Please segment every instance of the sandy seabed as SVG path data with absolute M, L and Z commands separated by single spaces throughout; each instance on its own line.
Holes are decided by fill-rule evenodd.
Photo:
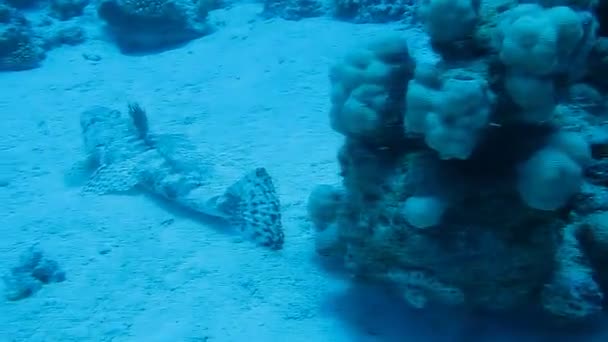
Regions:
M 244 4 L 213 14 L 223 25 L 214 33 L 174 50 L 146 56 L 124 56 L 109 42 L 94 37 L 82 45 L 52 51 L 39 69 L 0 75 L 0 258 L 3 271 L 9 269 L 30 246 L 37 245 L 66 271 L 67 281 L 48 285 L 31 297 L 20 301 L 0 300 L 0 341 L 234 341 L 353 342 L 376 341 L 425 341 L 442 342 L 513 341 L 513 335 L 495 332 L 492 324 L 473 325 L 455 314 L 410 312 L 397 306 L 382 290 L 353 285 L 350 279 L 330 273 L 315 260 L 313 232 L 306 218 L 305 200 L 315 184 L 339 182 L 336 154 L 342 139 L 329 128 L 329 66 L 347 51 L 384 32 L 403 28 L 397 25 L 355 25 L 319 18 L 295 22 L 260 19 L 258 5 Z M 79 185 L 65 180 L 71 168 L 83 158 L 78 114 L 91 106 L 102 105 L 123 110 L 135 100 L 149 111 L 152 132 L 185 135 L 209 162 L 227 171 L 217 183 L 223 185 L 256 166 L 265 166 L 273 176 L 282 202 L 286 243 L 283 251 L 275 252 L 260 248 L 215 224 L 195 219 L 144 195 L 82 196 Z M 518 341 L 541 341 L 539 336 L 517 336 Z M 412 46 L 423 40 L 412 30 Z M 83 56 L 100 57 L 97 62 Z

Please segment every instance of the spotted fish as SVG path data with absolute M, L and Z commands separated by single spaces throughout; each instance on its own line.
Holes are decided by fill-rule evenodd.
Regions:
M 260 167 L 243 175 L 233 184 L 219 189 L 212 170 L 215 165 L 205 165 L 209 158 L 197 158 L 194 150 L 186 148 L 185 140 L 178 136 L 162 135 L 155 136 L 149 132 L 147 114 L 138 104 L 130 104 L 127 114 L 105 107 L 93 107 L 81 113 L 80 121 L 85 149 L 87 153 L 86 168 L 92 171 L 83 190 L 99 194 L 123 192 L 138 188 L 161 197 L 189 210 L 225 220 L 238 230 L 258 244 L 276 250 L 282 248 L 284 240 L 280 203 L 272 180 L 265 168 Z

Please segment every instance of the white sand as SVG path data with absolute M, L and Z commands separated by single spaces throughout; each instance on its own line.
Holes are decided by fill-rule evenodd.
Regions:
M 227 22 L 219 31 L 175 50 L 147 56 L 124 56 L 110 43 L 95 38 L 80 46 L 63 48 L 51 52 L 41 68 L 24 72 L 0 74 L 0 183 L 6 182 L 0 189 L 0 259 L 3 272 L 17 262 L 18 256 L 33 244 L 39 244 L 49 258 L 58 261 L 68 275 L 65 282 L 47 285 L 32 297 L 17 302 L 0 300 L 0 341 L 332 341 L 457 341 L 458 318 L 442 319 L 409 314 L 369 291 L 350 289 L 350 280 L 331 275 L 315 262 L 311 228 L 305 218 L 305 201 L 314 184 L 339 182 L 335 155 L 342 139 L 328 126 L 329 94 L 328 66 L 348 50 L 391 26 L 353 25 L 320 18 L 296 22 L 259 20 L 257 5 L 243 5 L 214 14 Z M 209 155 L 210 160 L 241 173 L 256 166 L 267 166 L 279 189 L 283 206 L 286 246 L 281 252 L 268 251 L 201 221 L 185 216 L 142 195 L 83 197 L 77 185 L 65 183 L 66 171 L 83 157 L 78 117 L 81 111 L 92 105 L 104 105 L 123 110 L 128 101 L 139 101 L 148 111 L 154 133 L 182 133 Z M 99 63 L 83 59 L 83 53 L 101 56 Z

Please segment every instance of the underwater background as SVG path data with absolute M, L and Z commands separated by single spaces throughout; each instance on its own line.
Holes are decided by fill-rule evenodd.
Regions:
M 603 293 L 608 264 L 600 255 L 593 260 L 589 278 L 598 281 L 597 295 L 584 295 L 582 300 L 597 304 L 582 326 L 549 322 L 532 307 L 512 312 L 489 312 L 433 298 L 418 298 L 420 283 L 408 279 L 403 297 L 373 271 L 353 272 L 342 253 L 343 244 L 374 244 L 374 239 L 342 232 L 327 238 L 313 203 L 320 183 L 340 186 L 348 176 L 339 152 L 351 131 L 361 132 L 380 121 L 361 115 L 349 126 L 336 123 L 336 79 L 358 80 L 357 75 L 333 68 L 351 52 L 384 41 L 387 64 L 397 55 L 420 66 L 446 59 L 458 67 L 490 54 L 466 44 L 475 25 L 526 3 L 533 18 L 552 7 L 571 8 L 591 31 L 573 45 L 585 56 L 564 62 L 577 68 L 572 80 L 557 71 L 550 112 L 564 103 L 577 108 L 578 131 L 590 152 L 572 153 L 574 173 L 597 181 L 591 190 L 578 183 L 573 192 L 568 170 L 558 172 L 549 187 L 563 190 L 557 205 L 538 205 L 533 193 L 519 191 L 531 207 L 564 216 L 556 207 L 577 207 L 572 212 L 598 215 L 608 210 L 608 196 L 596 195 L 592 208 L 570 205 L 579 192 L 599 192 L 608 185 L 603 158 L 608 157 L 607 110 L 608 45 L 602 45 L 602 20 L 608 17 L 605 1 L 429 0 L 0 0 L 0 276 L 0 341 L 311 341 L 328 342 L 407 341 L 453 342 L 548 341 L 608 341 Z M 416 218 L 411 217 L 412 206 L 405 206 L 402 226 L 425 231 L 447 209 L 432 202 L 416 205 Z M 443 149 L 427 139 L 427 144 L 445 159 L 467 159 L 474 147 Z M 485 105 L 485 99 L 454 99 L 473 113 Z M 531 104 L 543 126 L 547 120 L 543 99 Z M 545 84 L 518 93 L 525 98 L 543 97 Z M 490 106 L 495 112 L 502 87 L 491 84 Z M 464 272 L 471 265 L 452 259 L 450 274 Z M 481 252 L 473 257 L 493 265 L 502 265 Z M 414 80 L 412 63 L 398 81 Z M 487 215 L 474 204 L 463 207 L 474 215 Z M 385 150 L 394 140 L 375 143 L 371 150 Z M 510 124 L 477 118 L 491 128 Z M 538 81 L 518 80 L 517 90 Z M 401 54 L 394 54 L 395 41 L 403 43 Z M 510 94 L 521 108 L 530 103 Z M 516 205 L 502 207 L 509 218 Z M 602 216 L 593 216 L 597 227 L 605 222 Z M 381 67 L 371 78 L 383 79 Z M 552 270 L 559 260 L 540 267 Z M 488 26 L 503 26 L 502 17 Z M 342 243 L 328 247 L 330 237 Z M 475 296 L 472 284 L 465 296 Z M 392 258 L 381 265 L 389 270 Z M 570 84 L 591 87 L 569 89 Z M 380 132 L 380 141 L 392 133 Z M 593 167 L 592 177 L 582 171 Z M 543 58 L 551 54 L 539 47 Z M 390 125 L 403 125 L 403 117 Z M 551 39 L 540 34 L 540 43 Z M 554 77 L 548 72 L 538 79 Z M 531 134 L 526 130 L 517 141 Z M 589 121 L 581 112 L 594 116 Z

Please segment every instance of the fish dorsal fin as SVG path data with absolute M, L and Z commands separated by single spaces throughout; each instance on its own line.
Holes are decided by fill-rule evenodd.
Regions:
M 133 125 L 136 129 L 141 139 L 145 139 L 148 135 L 149 131 L 149 125 L 148 121 L 147 114 L 143 108 L 137 103 L 130 103 L 128 106 L 128 113 L 131 118 Z
M 132 103 L 128 105 L 128 113 L 131 119 L 133 125 L 139 137 L 151 147 L 155 149 L 160 155 L 178 171 L 188 174 L 202 177 L 208 175 L 212 168 L 203 155 L 199 153 L 196 147 L 188 141 L 184 135 L 180 134 L 166 134 L 158 135 L 150 133 L 148 119 L 146 111 L 137 103 Z
M 218 211 L 224 214 L 233 226 L 258 244 L 275 249 L 281 249 L 284 241 L 284 234 L 282 225 L 281 208 L 279 199 L 271 177 L 264 168 L 258 168 L 253 171 L 249 172 L 229 187 L 223 195 L 213 200 Z
M 97 168 L 93 173 L 86 184 L 83 189 L 83 193 L 105 194 L 126 192 L 131 190 L 140 183 L 139 171 L 137 171 L 138 165 L 136 158 L 132 158 L 111 164 L 103 165 Z

